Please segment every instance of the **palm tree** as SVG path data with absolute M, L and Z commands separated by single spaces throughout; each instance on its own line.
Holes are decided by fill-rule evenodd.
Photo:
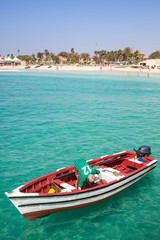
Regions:
M 60 57 L 56 56 L 54 58 L 55 63 L 59 63 L 59 58 Z
M 130 47 L 126 47 L 124 50 L 124 52 L 128 55 L 131 53 L 132 49 Z
M 136 50 L 133 55 L 134 59 L 135 64 L 136 63 L 140 61 L 139 52 L 140 51 Z
M 93 56 L 93 59 L 96 64 L 99 64 L 99 58 L 96 54 L 96 56 Z
M 49 59 L 53 61 L 54 61 L 55 55 L 53 53 L 49 53 Z
M 118 52 L 118 58 L 120 62 L 123 61 L 123 54 L 121 49 L 119 49 Z
M 154 51 L 156 52 L 151 53 L 149 57 L 152 59 L 156 59 L 160 58 L 160 51 Z
M 36 59 L 35 58 L 35 54 L 32 54 L 31 57 L 31 63 L 34 63 Z
M 57 55 L 60 56 L 67 58 L 69 54 L 68 53 L 63 51 L 64 52 L 61 52 Z
M 43 53 L 39 52 L 37 54 L 38 62 L 40 62 L 43 57 Z
M 118 51 L 114 51 L 114 61 L 117 62 L 118 60 Z
M 124 59 L 125 61 L 129 58 L 128 57 L 130 54 L 132 50 L 130 47 L 126 47 L 124 50 Z
M 79 61 L 80 55 L 79 57 L 78 53 L 76 53 L 74 54 L 75 62 L 78 63 Z
M 74 52 L 74 48 L 71 48 L 71 54 L 74 55 L 75 51 Z
M 101 63 L 103 62 L 106 54 L 106 51 L 105 50 L 101 50 L 100 52 L 99 50 L 99 59 Z
M 87 62 L 88 58 L 89 58 L 89 54 L 87 53 L 82 53 L 80 56 L 80 58 L 82 58 L 84 62 Z
M 43 57 L 43 53 L 39 52 L 37 53 L 37 57 L 41 59 Z
M 96 50 L 95 49 L 94 54 L 97 56 L 99 52 Z
M 49 55 L 49 51 L 46 49 L 45 48 L 44 54 L 47 58 Z

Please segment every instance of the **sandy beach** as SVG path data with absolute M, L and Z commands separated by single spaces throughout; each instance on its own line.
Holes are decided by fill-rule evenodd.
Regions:
M 59 65 L 55 66 L 54 64 L 51 68 L 48 68 L 48 66 L 41 66 L 37 68 L 35 68 L 35 65 L 31 65 L 30 68 L 26 69 L 25 70 L 25 66 L 0 66 L 0 72 L 3 71 L 24 71 L 47 72 L 75 72 L 84 73 L 88 72 L 99 73 L 108 73 L 112 74 L 116 73 L 127 74 L 136 74 L 137 76 L 141 74 L 148 76 L 153 75 L 155 74 L 160 76 L 160 69 L 145 69 L 133 68 L 129 66 L 118 66 L 120 67 L 114 66 L 107 66 L 103 67 L 99 66 L 86 66 L 66 65 Z

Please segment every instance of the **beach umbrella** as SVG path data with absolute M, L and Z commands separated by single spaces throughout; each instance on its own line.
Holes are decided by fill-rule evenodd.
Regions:
M 14 60 L 9 57 L 5 57 L 5 61 L 12 62 Z
M 15 56 L 13 59 L 13 61 L 18 62 L 20 62 L 20 60 Z

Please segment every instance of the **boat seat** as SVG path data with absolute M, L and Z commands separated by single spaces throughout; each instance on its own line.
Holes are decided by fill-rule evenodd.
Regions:
M 62 188 L 68 190 L 66 191 L 71 191 L 77 189 L 75 187 L 69 184 L 58 179 L 54 179 L 54 182 L 58 185 L 62 187 Z
M 117 180 L 118 180 L 124 177 L 125 176 L 119 173 L 121 172 L 112 168 L 108 167 L 109 168 L 99 168 L 102 178 L 103 179 L 107 181 L 107 182 L 111 182 Z M 117 175 L 117 176 L 114 174 L 116 171 Z

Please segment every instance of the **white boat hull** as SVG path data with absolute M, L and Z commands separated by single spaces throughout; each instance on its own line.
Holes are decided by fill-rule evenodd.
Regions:
M 152 163 L 146 168 L 126 178 L 123 178 L 109 185 L 99 188 L 76 193 L 62 193 L 58 195 L 46 196 L 42 196 L 37 193 L 21 193 L 19 190 L 22 186 L 14 190 L 10 193 L 5 193 L 10 200 L 24 217 L 28 220 L 35 220 L 50 214 L 53 213 L 72 209 L 79 208 L 91 205 L 107 199 L 120 192 L 127 188 L 138 181 L 152 171 L 156 166 L 157 161 L 152 161 Z

